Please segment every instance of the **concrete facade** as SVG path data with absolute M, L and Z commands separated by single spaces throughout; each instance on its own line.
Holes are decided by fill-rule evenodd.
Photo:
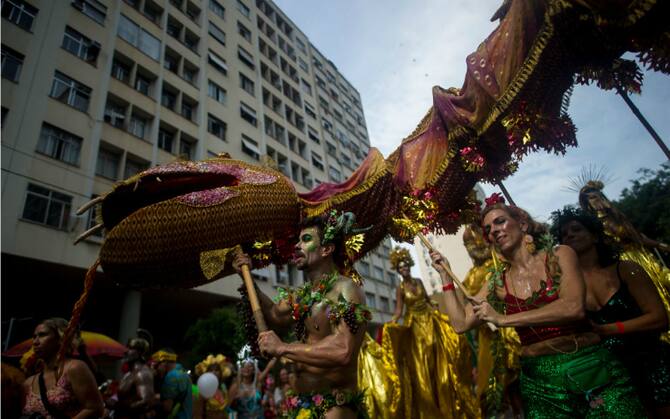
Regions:
M 343 182 L 365 158 L 370 147 L 360 94 L 271 0 L 5 0 L 2 6 L 2 199 L 3 317 L 25 315 L 20 298 L 34 286 L 38 289 L 62 289 L 48 277 L 57 268 L 61 280 L 80 285 L 85 271 L 95 260 L 104 236 L 92 236 L 75 247 L 72 241 L 95 223 L 93 216 L 76 216 L 74 210 L 92 198 L 109 190 L 115 182 L 147 168 L 183 157 L 196 160 L 227 152 L 234 158 L 255 163 L 273 164 L 304 192 L 321 182 Z M 389 239 L 357 266 L 367 279 L 365 288 L 369 304 L 378 309 L 373 322 L 389 321 L 393 307 L 395 276 L 388 263 Z M 124 313 L 118 333 L 122 340 L 144 323 L 146 292 L 141 295 L 106 284 L 107 297 L 116 299 L 112 306 Z M 229 303 L 238 297 L 239 278 L 225 278 L 182 295 L 212 302 L 212 306 Z M 270 268 L 254 272 L 262 289 L 272 296 L 278 286 L 302 284 L 302 275 L 293 268 Z M 64 308 L 73 297 L 59 298 Z

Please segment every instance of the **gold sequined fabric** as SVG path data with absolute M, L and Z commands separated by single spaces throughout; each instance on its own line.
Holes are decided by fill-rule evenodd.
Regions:
M 375 377 L 389 376 L 398 378 L 396 383 L 382 387 L 383 393 L 377 391 L 374 381 L 369 379 L 372 374 L 359 374 L 359 387 L 371 388 L 368 396 L 372 401 L 371 417 L 392 418 L 470 418 L 479 417 L 479 408 L 473 391 L 471 353 L 466 337 L 455 332 L 448 322 L 448 317 L 434 309 L 427 303 L 423 289 L 419 287 L 416 291 L 404 287 L 403 291 L 406 310 L 403 325 L 390 323 L 384 324 L 380 358 L 385 371 Z M 397 370 L 395 376 L 388 370 L 393 367 Z M 385 406 L 387 410 L 380 410 L 377 406 Z M 390 393 L 394 395 L 388 403 Z

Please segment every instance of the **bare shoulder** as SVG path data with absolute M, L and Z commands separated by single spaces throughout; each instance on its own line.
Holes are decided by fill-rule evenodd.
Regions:
M 618 266 L 614 269 L 618 269 L 619 273 L 624 281 L 628 283 L 632 281 L 640 280 L 648 276 L 646 272 L 642 266 L 635 262 L 623 260 L 618 262 Z
M 77 359 L 68 359 L 65 363 L 63 372 L 66 374 L 69 379 L 76 378 L 92 374 L 89 368 L 85 362 Z
M 340 276 L 336 284 L 336 288 L 339 294 L 341 294 L 347 301 L 357 303 L 363 303 L 365 300 L 365 295 L 362 286 L 356 284 L 351 278 L 344 276 L 340 275 Z
M 553 248 L 553 252 L 559 259 L 562 258 L 566 258 L 572 260 L 576 260 L 577 256 L 575 252 L 571 247 L 564 245 L 557 245 Z

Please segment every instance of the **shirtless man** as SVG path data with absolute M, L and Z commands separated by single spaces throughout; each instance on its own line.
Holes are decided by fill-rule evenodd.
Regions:
M 299 240 L 295 247 L 295 263 L 298 269 L 304 271 L 306 282 L 303 287 L 292 291 L 280 290 L 276 303 L 262 293 L 258 293 L 266 321 L 271 330 L 260 333 L 258 340 L 260 351 L 268 357 L 285 357 L 295 362 L 297 378 L 295 391 L 299 394 L 286 397 L 286 406 L 297 411 L 305 409 L 321 418 L 357 418 L 365 412 L 362 396 L 357 387 L 357 359 L 371 312 L 363 305 L 365 300 L 363 289 L 349 278 L 339 274 L 338 263 L 344 261 L 344 242 L 350 223 L 336 222 L 342 218 L 333 213 L 328 218 L 312 217 L 302 222 Z M 299 341 L 289 343 L 283 342 L 273 330 L 284 330 L 293 325 Z M 239 254 L 235 259 L 234 266 L 239 271 L 242 264 L 252 264 L 248 255 Z
M 145 339 L 139 338 L 132 338 L 127 345 L 128 350 L 124 359 L 128 367 L 128 371 L 123 376 L 119 384 L 118 395 L 119 401 L 114 405 L 115 411 L 115 418 L 151 418 L 155 416 L 154 407 L 155 402 L 154 381 L 154 377 L 152 371 L 146 363 L 146 356 L 149 350 L 149 344 Z

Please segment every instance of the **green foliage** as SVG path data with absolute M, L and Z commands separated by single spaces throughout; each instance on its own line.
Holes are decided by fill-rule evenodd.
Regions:
M 185 365 L 194 365 L 206 358 L 208 354 L 216 354 L 221 353 L 233 360 L 236 360 L 236 355 L 244 344 L 246 343 L 243 331 L 241 327 L 242 323 L 234 307 L 224 307 L 212 311 L 209 317 L 200 319 L 194 324 L 190 326 L 185 335 L 185 341 L 190 346 L 191 350 L 185 361 Z
M 665 163 L 656 171 L 645 169 L 639 169 L 640 177 L 631 181 L 632 185 L 622 191 L 620 198 L 615 204 L 626 216 L 638 230 L 650 238 L 666 243 L 670 243 L 670 163 Z

